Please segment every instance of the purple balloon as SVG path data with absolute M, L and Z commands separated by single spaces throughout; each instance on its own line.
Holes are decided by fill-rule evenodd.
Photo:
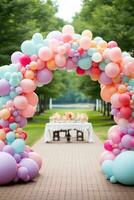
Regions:
M 5 146 L 5 144 L 1 139 L 0 142 L 0 151 L 2 151 L 4 146 Z
M 20 127 L 23 128 L 27 125 L 27 119 L 23 117 L 21 117 L 19 123 Z
M 124 135 L 121 140 L 121 142 L 123 146 L 124 147 L 129 149 L 132 148 L 131 142 L 134 138 L 134 137 L 133 137 L 129 135 Z
M 21 158 L 20 154 L 15 153 L 14 156 L 15 159 L 18 164 L 21 160 Z
M 3 152 L 10 153 L 8 154 L 14 155 L 14 151 L 12 147 L 9 145 L 5 145 L 3 149 Z
M 23 181 L 27 180 L 28 181 L 29 174 L 27 173 L 29 173 L 27 168 L 25 167 L 20 167 L 18 170 L 17 174 L 19 178 L 23 180 Z
M 33 160 L 29 158 L 25 158 L 20 161 L 20 166 L 25 167 L 28 169 L 30 180 L 31 180 L 38 176 L 39 170 L 39 168 L 36 162 Z
M 116 148 L 114 149 L 112 150 L 114 151 L 112 151 L 115 156 L 116 156 L 121 153 L 120 149 Z
M 15 178 L 17 171 L 17 165 L 15 159 L 9 154 L 5 152 L 0 152 L 0 185 L 3 185 L 9 183 Z
M 105 73 L 106 72 L 102 72 L 100 76 L 99 82 L 102 84 L 108 84 L 112 83 L 112 79 L 108 77 Z
M 0 120 L 0 125 L 4 128 L 8 127 L 9 123 L 7 120 Z
M 51 71 L 48 69 L 46 68 L 37 72 L 37 80 L 39 83 L 46 84 L 50 83 L 52 81 L 53 75 Z
M 1 79 L 0 82 L 0 96 L 4 96 L 8 95 L 8 94 L 10 91 L 10 86 L 7 80 L 5 79 Z
M 11 62 L 15 64 L 20 62 L 19 61 L 19 60 L 22 55 L 23 55 L 22 52 L 18 51 L 14 52 L 11 56 Z

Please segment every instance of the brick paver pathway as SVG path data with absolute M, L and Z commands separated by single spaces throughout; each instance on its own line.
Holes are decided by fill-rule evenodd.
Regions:
M 112 184 L 107 181 L 102 174 L 100 170 L 99 163 L 99 158 L 102 151 L 102 145 L 100 141 L 96 138 L 96 142 L 92 144 L 84 143 L 60 143 L 60 144 L 56 142 L 51 144 L 44 144 L 42 140 L 37 143 L 34 147 L 35 151 L 39 153 L 42 157 L 44 161 L 44 164 L 39 177 L 34 181 L 30 183 L 26 184 L 20 184 L 5 186 L 0 187 L 0 200 L 134 200 L 134 187 L 129 187 L 118 184 Z

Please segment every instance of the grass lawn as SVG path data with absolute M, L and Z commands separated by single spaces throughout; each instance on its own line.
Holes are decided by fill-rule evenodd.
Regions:
M 114 123 L 110 118 L 106 117 L 104 117 L 101 113 L 93 111 L 87 110 L 72 110 L 56 109 L 52 109 L 54 110 L 50 110 L 44 111 L 46 112 L 42 114 L 37 116 L 34 116 L 32 120 L 30 121 L 25 129 L 27 131 L 28 135 L 27 143 L 28 145 L 32 145 L 39 139 L 43 136 L 45 124 L 46 123 L 49 121 L 49 118 L 53 113 L 58 112 L 62 114 L 67 111 L 73 111 L 74 113 L 81 112 L 87 113 L 89 117 L 89 121 L 93 124 L 93 127 L 95 132 L 102 141 L 106 139 L 107 137 L 107 132 L 110 127 L 110 126 L 114 125 Z

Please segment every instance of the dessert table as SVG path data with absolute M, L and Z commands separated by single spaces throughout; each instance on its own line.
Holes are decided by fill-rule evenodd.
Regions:
M 84 122 L 63 122 L 65 123 L 61 122 L 49 122 L 51 123 L 47 123 L 45 127 L 44 134 L 44 142 L 51 142 L 53 139 L 53 133 L 54 131 L 67 130 L 78 130 L 83 132 L 84 134 L 84 140 L 88 141 L 89 142 L 94 142 L 93 137 L 93 128 L 92 123 Z

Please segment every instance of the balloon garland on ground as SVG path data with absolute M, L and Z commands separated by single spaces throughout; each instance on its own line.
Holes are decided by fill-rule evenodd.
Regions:
M 51 31 L 45 39 L 40 33 L 35 33 L 31 40 L 24 41 L 21 45 L 21 51 L 14 52 L 11 56 L 11 63 L 12 64 L 0 67 L 0 152 L 0 185 L 21 180 L 26 182 L 35 178 L 38 174 L 41 164 L 41 159 L 39 155 L 32 151 L 30 147 L 25 144 L 27 134 L 23 129 L 27 123 L 27 119 L 34 115 L 38 102 L 38 98 L 34 91 L 35 91 L 36 87 L 48 84 L 52 81 L 54 71 L 58 69 L 59 70 L 74 71 L 80 75 L 86 74 L 90 76 L 93 81 L 99 81 L 101 88 L 101 96 L 103 100 L 112 104 L 112 114 L 117 125 L 110 128 L 108 132 L 108 139 L 104 143 L 105 150 L 101 156 L 101 166 L 102 170 L 106 176 L 112 183 L 119 182 L 123 184 L 132 185 L 134 184 L 134 175 L 133 171 L 134 167 L 134 59 L 128 52 L 122 52 L 117 43 L 114 41 L 107 42 L 100 37 L 92 38 L 92 32 L 89 30 L 84 30 L 81 35 L 74 32 L 74 28 L 70 25 L 63 26 L 62 32 L 58 31 Z

